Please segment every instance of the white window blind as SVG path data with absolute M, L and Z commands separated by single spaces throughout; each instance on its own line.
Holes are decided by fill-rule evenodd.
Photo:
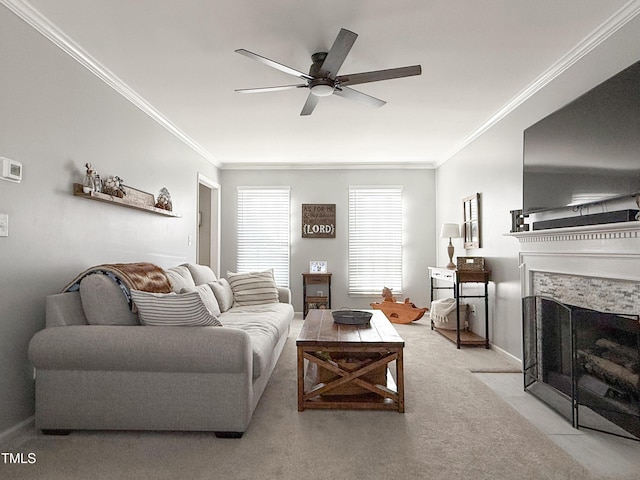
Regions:
M 261 187 L 257 188 L 249 187 L 237 187 L 237 272 L 244 272 L 265 270 L 273 268 L 275 280 L 278 285 L 289 287 L 290 192 L 288 187 Z
M 351 186 L 349 190 L 349 242 L 348 249 L 349 295 L 379 295 L 385 286 L 393 289 L 394 294 L 402 294 L 402 233 L 403 227 L 402 186 L 379 186 L 371 187 Z

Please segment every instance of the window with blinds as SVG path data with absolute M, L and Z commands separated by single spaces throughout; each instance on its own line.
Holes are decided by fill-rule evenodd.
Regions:
M 273 268 L 276 284 L 280 286 L 289 287 L 290 231 L 290 191 L 288 187 L 238 187 L 237 192 L 237 272 L 259 271 Z
M 402 294 L 402 235 L 403 227 L 402 186 L 377 186 L 373 187 L 359 186 L 351 186 L 349 191 L 348 274 L 349 274 L 348 287 L 350 295 L 379 295 L 385 286 L 393 289 L 394 294 Z

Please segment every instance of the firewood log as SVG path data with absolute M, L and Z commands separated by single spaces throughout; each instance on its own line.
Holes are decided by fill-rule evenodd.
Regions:
M 622 355 L 629 358 L 631 360 L 636 362 L 640 361 L 640 355 L 638 351 L 630 347 L 621 345 L 608 339 L 602 338 L 596 341 L 596 346 L 609 349 L 615 352 L 619 355 Z
M 584 368 L 590 373 L 614 385 L 640 393 L 640 376 L 630 371 L 624 367 L 615 363 L 582 350 L 577 351 L 584 361 Z
M 623 366 L 634 373 L 640 373 L 640 355 L 636 349 L 626 346 L 621 345 L 608 339 L 602 338 L 596 341 L 596 346 L 602 349 L 606 349 L 599 356 L 606 359 Z
M 640 363 L 631 360 L 627 357 L 623 355 L 620 355 L 614 351 L 610 350 L 606 350 L 599 354 L 600 357 L 615 363 L 619 365 L 623 366 L 629 370 L 634 373 L 640 373 Z

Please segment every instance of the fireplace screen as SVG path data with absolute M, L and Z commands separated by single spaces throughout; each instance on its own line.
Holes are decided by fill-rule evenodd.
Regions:
M 584 427 L 633 439 L 640 440 L 640 323 L 637 315 L 625 315 L 600 312 L 564 304 L 554 299 L 538 296 L 523 298 L 523 346 L 524 388 L 552 407 L 568 419 L 575 428 Z

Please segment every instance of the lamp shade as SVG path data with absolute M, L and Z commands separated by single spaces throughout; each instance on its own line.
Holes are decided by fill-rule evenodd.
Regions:
M 444 223 L 441 228 L 440 237 L 443 238 L 460 238 L 460 232 L 459 225 L 455 223 Z

